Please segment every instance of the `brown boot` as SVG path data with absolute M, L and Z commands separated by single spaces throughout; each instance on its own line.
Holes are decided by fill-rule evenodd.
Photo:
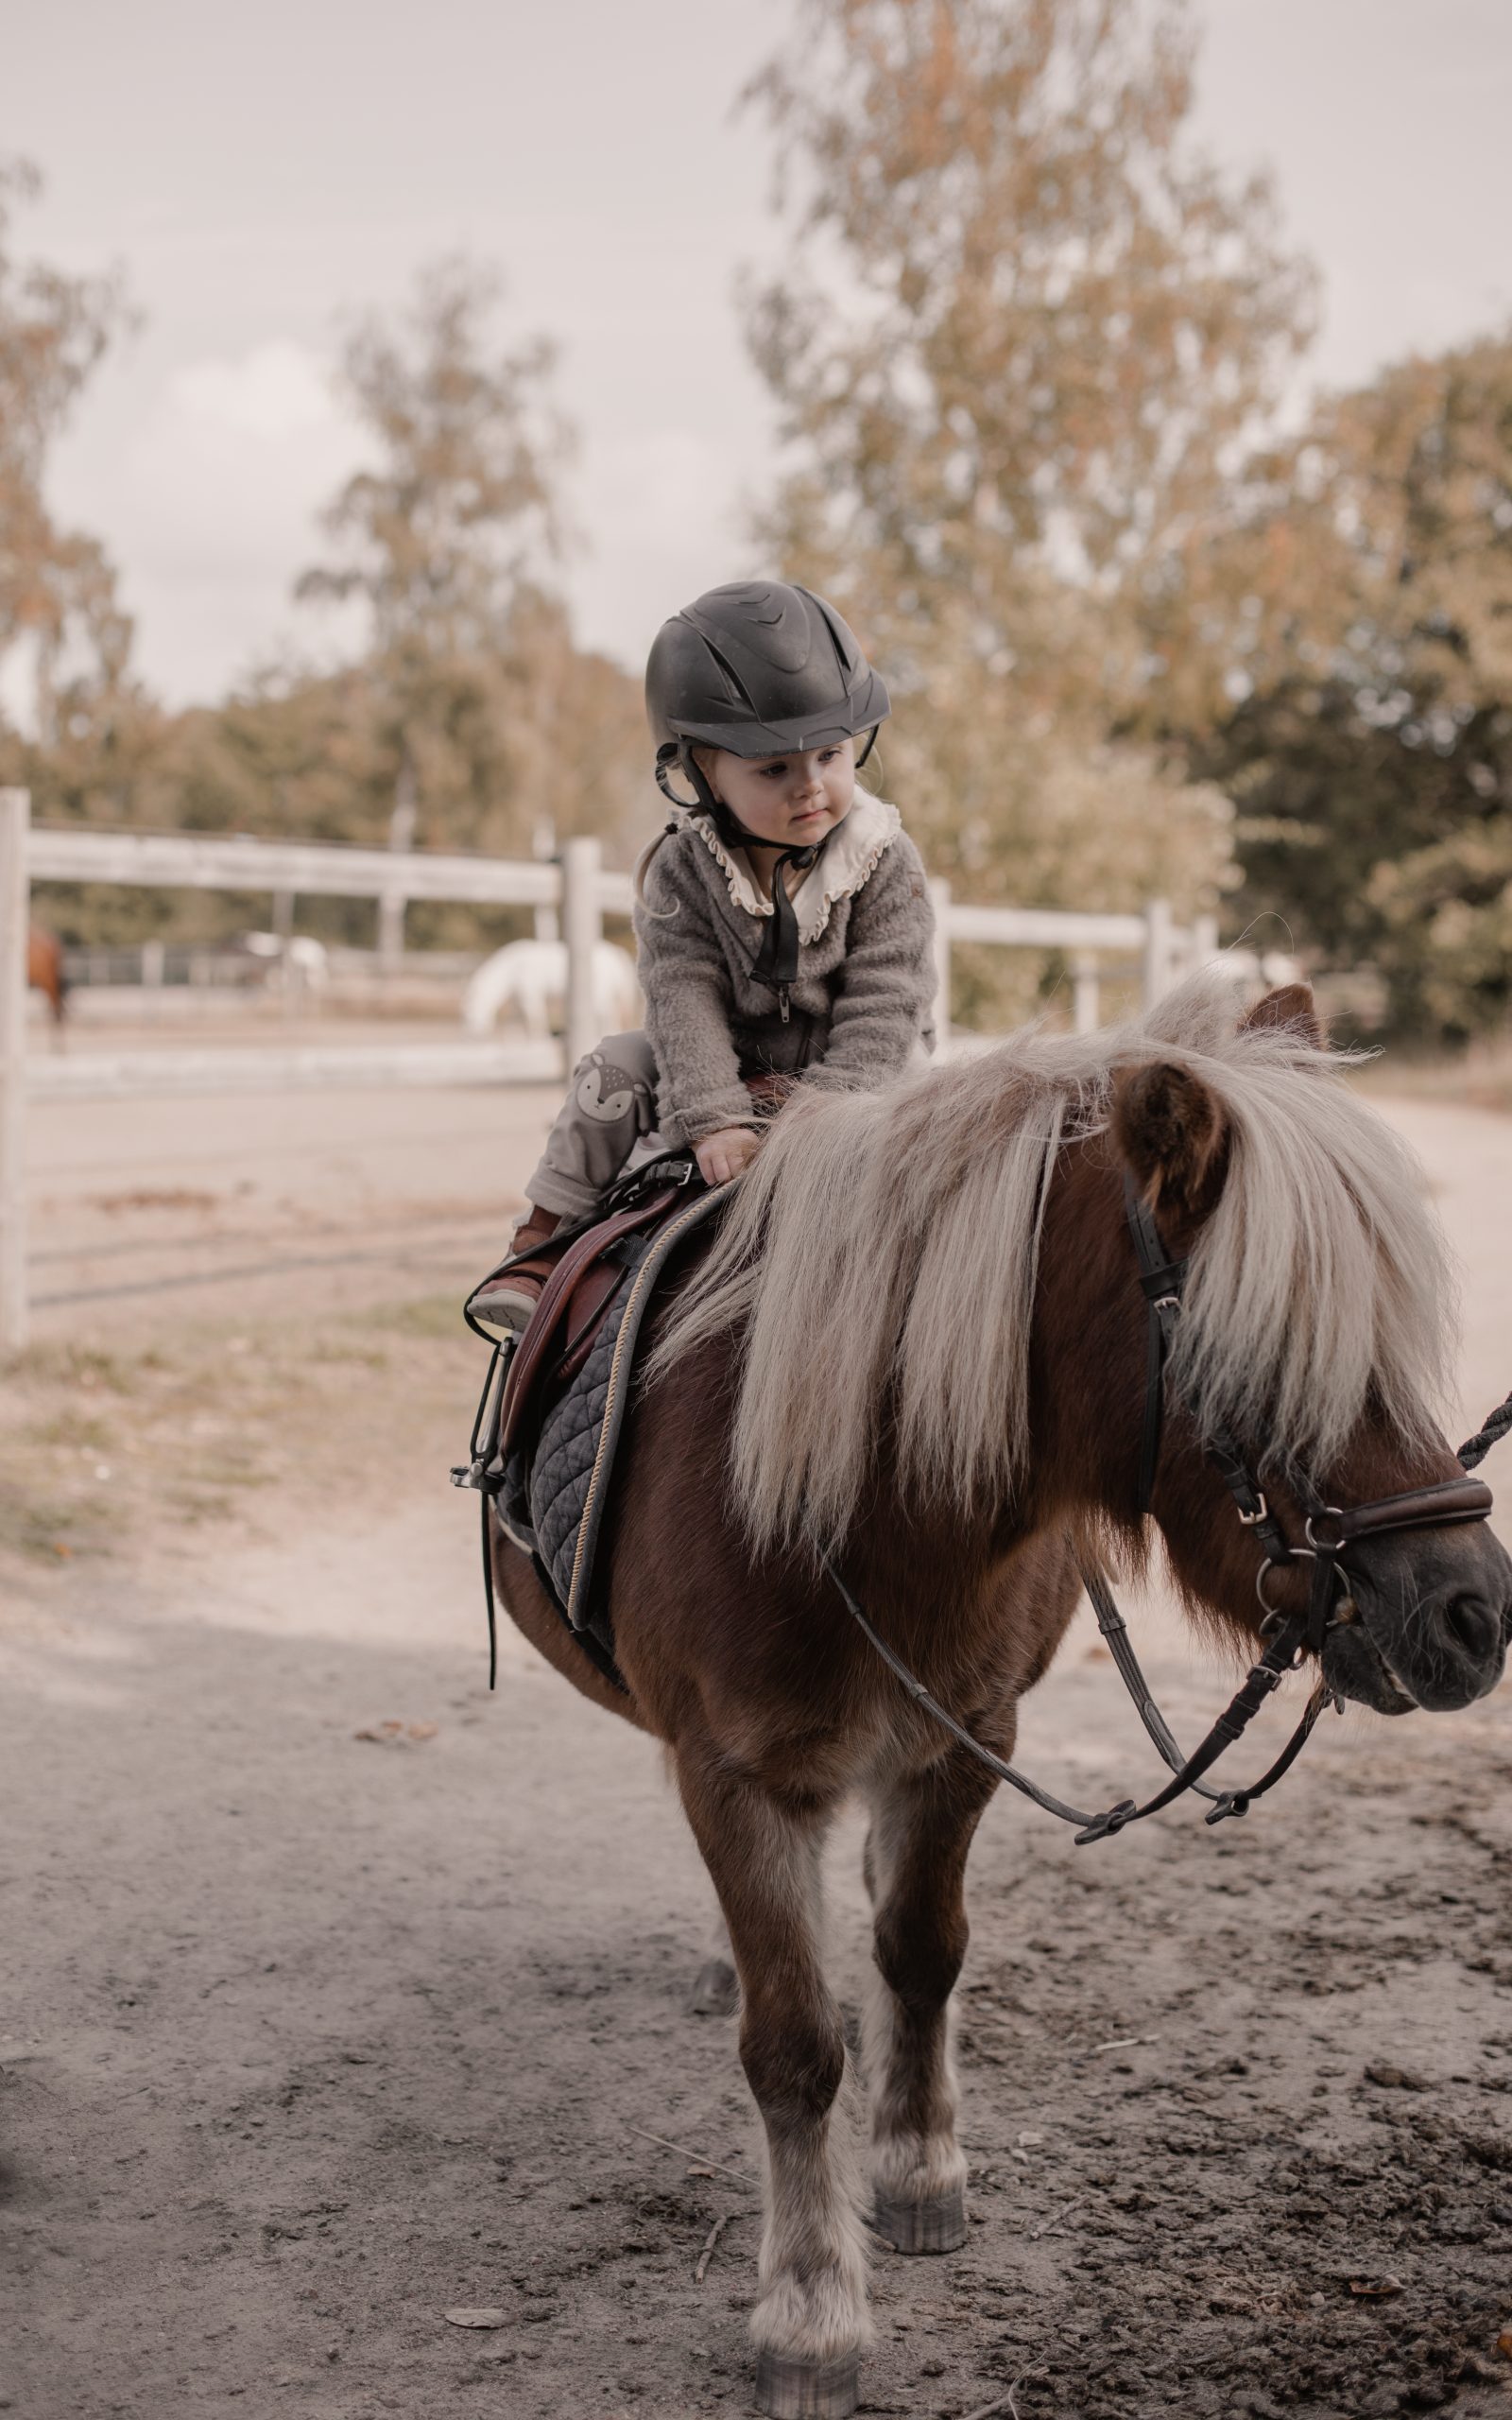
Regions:
M 518 1335 L 526 1326 L 556 1261 L 556 1254 L 527 1259 L 502 1275 L 495 1284 L 474 1297 L 469 1306 L 472 1318 L 489 1333 L 501 1340 L 507 1335 Z M 561 1222 L 559 1216 L 531 1203 L 526 1219 L 515 1230 L 511 1247 L 514 1253 L 531 1253 L 551 1239 Z

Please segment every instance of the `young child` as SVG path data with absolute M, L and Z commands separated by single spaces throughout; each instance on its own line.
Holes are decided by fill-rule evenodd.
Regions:
M 608 1037 L 582 1062 L 527 1189 L 528 1207 L 513 1236 L 516 1253 L 546 1242 L 561 1222 L 587 1219 L 641 1140 L 654 1132 L 667 1150 L 691 1148 L 709 1184 L 740 1175 L 758 1149 L 763 1119 L 792 1081 L 824 1080 L 877 1088 L 933 1043 L 933 916 L 921 861 L 894 807 L 857 787 L 855 776 L 890 708 L 886 690 L 837 612 L 806 589 L 776 583 L 735 583 L 709 591 L 662 627 L 644 680 L 659 785 L 676 812 L 637 868 L 638 974 L 646 1002 L 645 1030 Z M 495 1330 L 523 1327 L 550 1269 L 526 1259 L 473 1302 L 473 1314 Z

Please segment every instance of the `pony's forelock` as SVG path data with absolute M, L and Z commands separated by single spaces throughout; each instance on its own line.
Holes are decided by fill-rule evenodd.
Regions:
M 730 1474 L 735 1501 L 757 1546 L 803 1537 L 833 1547 L 852 1522 L 885 1418 L 892 1418 L 901 1485 L 969 1512 L 1010 1500 L 1028 1457 L 1028 1350 L 1042 1219 L 1058 1150 L 1106 1125 L 1118 1071 L 1158 1058 L 1186 1065 L 1220 1099 L 1230 1134 L 1228 1181 L 1194 1249 L 1172 1375 L 1202 1415 L 1323 1469 L 1346 1443 L 1373 1388 L 1385 1416 L 1410 1437 L 1427 1434 L 1427 1408 L 1445 1392 L 1454 1324 L 1446 1252 L 1417 1161 L 1387 1123 L 1338 1078 L 1349 1060 L 1318 1052 L 1297 1029 L 1237 1028 L 1232 991 L 1221 975 L 1194 976 L 1142 1017 L 1086 1037 L 1032 1028 L 988 1051 L 911 1076 L 885 1094 L 807 1090 L 786 1110 L 738 1188 L 713 1248 L 679 1302 L 650 1368 L 654 1377 L 703 1338 L 745 1326 Z

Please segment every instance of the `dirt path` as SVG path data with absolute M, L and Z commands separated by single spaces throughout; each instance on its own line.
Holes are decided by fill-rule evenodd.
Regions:
M 588 1708 L 515 1642 L 493 1700 L 485 1689 L 472 1507 L 444 1487 L 478 1373 L 431 1272 L 388 1270 L 392 1313 L 353 1319 L 342 1289 L 163 1299 L 150 1334 L 99 1303 L 63 1317 L 7 1396 L 0 1434 L 0 1650 L 9 1707 L 0 2054 L 0 2408 L 41 2420 L 218 2414 L 690 2414 L 748 2408 L 744 2325 L 753 2282 L 754 2195 L 636 2128 L 748 2173 L 752 2135 L 730 2023 L 683 2013 L 705 1937 L 706 1887 L 652 1747 Z M 962 2419 L 1014 2388 L 1021 2420 L 1507 2410 L 1497 2339 L 1512 2317 L 1512 1747 L 1505 1694 L 1450 1722 L 1333 1722 L 1264 1814 L 1214 1833 L 1175 1816 L 1095 1853 L 1000 1799 L 974 1856 L 961 2051 L 975 2223 L 967 2252 L 941 2263 L 879 2258 L 869 2410 Z M 1467 1403 L 1480 1410 L 1512 1377 L 1512 1270 L 1497 1249 L 1512 1123 L 1416 1102 L 1399 1113 L 1429 1157 L 1476 1277 Z M 1110 1798 L 1151 1770 L 1108 1663 L 1081 1633 L 1026 1710 L 1023 1759 L 1074 1790 Z M 1192 1733 L 1222 1685 L 1153 1607 L 1151 1666 L 1178 1730 Z M 853 1830 L 834 1854 L 835 1977 L 853 2004 L 866 1960 Z M 438 1145 L 398 1158 L 412 1196 L 481 1198 Z M 486 2330 L 448 2325 L 458 2306 L 500 2314 Z M 404 1194 L 374 1182 L 365 1219 Z

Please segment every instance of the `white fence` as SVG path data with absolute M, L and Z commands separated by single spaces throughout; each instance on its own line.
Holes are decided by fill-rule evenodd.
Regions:
M 28 879 L 257 893 L 291 901 L 298 894 L 372 898 L 391 929 L 409 901 L 560 908 L 570 954 L 566 1018 L 570 1064 L 593 1044 L 592 941 L 599 935 L 604 913 L 630 911 L 631 880 L 602 868 L 600 843 L 593 838 L 567 840 L 557 862 L 513 862 L 452 854 L 396 851 L 264 840 L 241 836 L 120 833 L 32 827 L 24 848 Z
M 627 913 L 632 904 L 630 877 L 605 870 L 596 838 L 568 839 L 556 861 L 511 862 L 463 855 L 272 841 L 254 838 L 32 827 L 26 792 L 0 790 L 0 1349 L 15 1349 L 26 1334 L 23 1129 L 26 1093 L 70 1096 L 323 1084 L 529 1080 L 558 1077 L 595 1043 L 592 962 L 606 913 Z M 564 1046 L 462 1043 L 420 1046 L 57 1055 L 26 1066 L 26 901 L 36 880 L 264 893 L 282 903 L 284 931 L 298 894 L 373 898 L 383 932 L 398 935 L 408 901 L 524 906 L 559 912 L 568 967 Z M 948 1027 L 951 945 L 956 942 L 1060 950 L 1070 959 L 1074 1023 L 1084 1031 L 1099 1023 L 1101 981 L 1109 960 L 1136 968 L 1147 1002 L 1217 947 L 1215 927 L 1205 920 L 1189 929 L 1175 925 L 1166 903 L 1154 900 L 1141 915 L 1106 915 L 976 906 L 952 901 L 948 884 L 933 882 L 942 1031 Z

